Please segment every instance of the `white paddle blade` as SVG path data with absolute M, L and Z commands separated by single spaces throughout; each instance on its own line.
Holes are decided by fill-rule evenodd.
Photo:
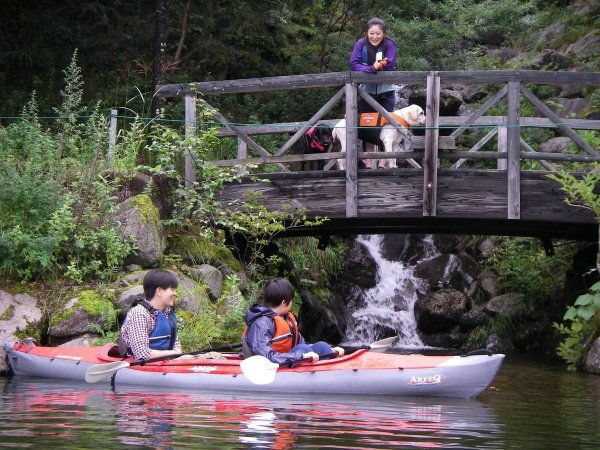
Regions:
M 94 383 L 109 378 L 120 369 L 125 368 L 130 366 L 130 363 L 126 361 L 117 361 L 109 363 L 93 365 L 86 370 L 85 377 L 85 381 L 89 383 Z
M 388 338 L 377 341 L 370 344 L 370 351 L 384 353 L 393 343 L 397 338 L 397 336 L 393 336 Z
M 257 355 L 243 360 L 240 364 L 240 367 L 244 375 L 253 383 L 259 385 L 263 385 L 270 384 L 274 381 L 277 369 L 280 368 L 278 364 L 273 363 L 263 356 Z

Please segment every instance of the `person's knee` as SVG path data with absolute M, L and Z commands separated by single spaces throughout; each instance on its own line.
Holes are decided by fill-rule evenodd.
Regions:
M 318 354 L 321 355 L 329 354 L 333 352 L 332 347 L 328 344 L 326 342 L 320 341 L 311 346 L 313 351 Z

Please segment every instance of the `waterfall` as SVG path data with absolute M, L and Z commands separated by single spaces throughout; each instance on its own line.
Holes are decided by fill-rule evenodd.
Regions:
M 406 348 L 423 347 L 424 345 L 417 333 L 416 323 L 414 315 L 414 305 L 417 299 L 417 292 L 425 292 L 427 287 L 426 281 L 414 276 L 414 267 L 400 261 L 390 261 L 382 256 L 383 235 L 361 235 L 356 240 L 366 247 L 377 266 L 376 285 L 372 288 L 364 291 L 363 306 L 356 310 L 348 317 L 347 330 L 344 341 L 351 345 L 373 342 L 382 338 L 381 333 L 382 329 L 393 330 L 400 338 L 395 345 Z M 439 255 L 433 241 L 432 235 L 428 235 L 422 242 L 424 258 L 420 261 L 429 259 Z

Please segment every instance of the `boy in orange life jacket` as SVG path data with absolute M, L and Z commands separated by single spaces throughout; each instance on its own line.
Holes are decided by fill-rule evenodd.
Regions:
M 303 337 L 298 330 L 297 322 L 291 311 L 294 289 L 288 280 L 281 278 L 276 278 L 266 283 L 264 288 L 262 304 L 253 304 L 246 313 L 245 317 L 246 327 L 242 339 L 244 357 L 258 355 L 268 358 L 271 362 L 279 364 L 291 361 L 297 361 L 308 358 L 317 361 L 320 355 L 330 354 L 336 351 L 340 357 L 344 354 L 344 350 L 338 346 L 333 348 L 328 344 L 321 341 L 311 345 L 306 343 Z

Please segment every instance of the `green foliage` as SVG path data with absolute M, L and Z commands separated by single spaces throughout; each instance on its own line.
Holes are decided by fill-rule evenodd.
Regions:
M 589 351 L 593 342 L 600 334 L 600 282 L 597 282 L 590 288 L 588 292 L 578 297 L 573 306 L 568 307 L 563 319 L 564 324 L 554 323 L 553 326 L 566 337 L 559 345 L 557 352 L 568 364 L 568 370 L 577 370 L 583 368 L 587 354 Z
M 569 196 L 564 200 L 568 205 L 585 208 L 591 210 L 597 218 L 600 218 L 600 196 L 594 192 L 595 187 L 600 181 L 600 173 L 596 172 L 590 172 L 585 174 L 579 178 L 568 172 L 562 171 L 557 174 L 551 174 L 547 177 L 561 184 L 561 189 Z
M 524 294 L 524 298 L 529 302 L 546 298 L 556 289 L 563 285 L 565 272 L 569 266 L 574 249 L 572 245 L 557 246 L 555 255 L 547 257 L 538 239 L 503 237 L 497 240 L 494 252 L 488 263 L 497 271 L 499 277 L 502 281 L 499 286 L 502 292 L 518 292 Z
M 67 72 L 67 86 L 64 91 L 63 106 L 58 110 L 60 117 L 57 133 L 42 128 L 37 117 L 37 104 L 35 94 L 23 110 L 23 119 L 0 130 L 0 271 L 7 275 L 26 280 L 43 276 L 64 275 L 80 283 L 87 277 L 110 278 L 121 266 L 124 259 L 132 250 L 132 243 L 123 240 L 111 227 L 110 214 L 114 201 L 111 193 L 115 186 L 101 175 L 102 153 L 106 147 L 106 120 L 95 109 L 87 122 L 78 124 L 75 116 L 80 112 L 81 94 L 81 77 L 74 58 Z
M 348 250 L 341 241 L 338 243 L 333 242 L 323 250 L 317 249 L 318 241 L 315 237 L 301 237 L 297 238 L 287 238 L 281 240 L 281 252 L 289 256 L 296 273 L 300 278 L 300 282 L 307 286 L 326 286 L 329 281 L 337 276 L 343 269 L 343 258 Z

